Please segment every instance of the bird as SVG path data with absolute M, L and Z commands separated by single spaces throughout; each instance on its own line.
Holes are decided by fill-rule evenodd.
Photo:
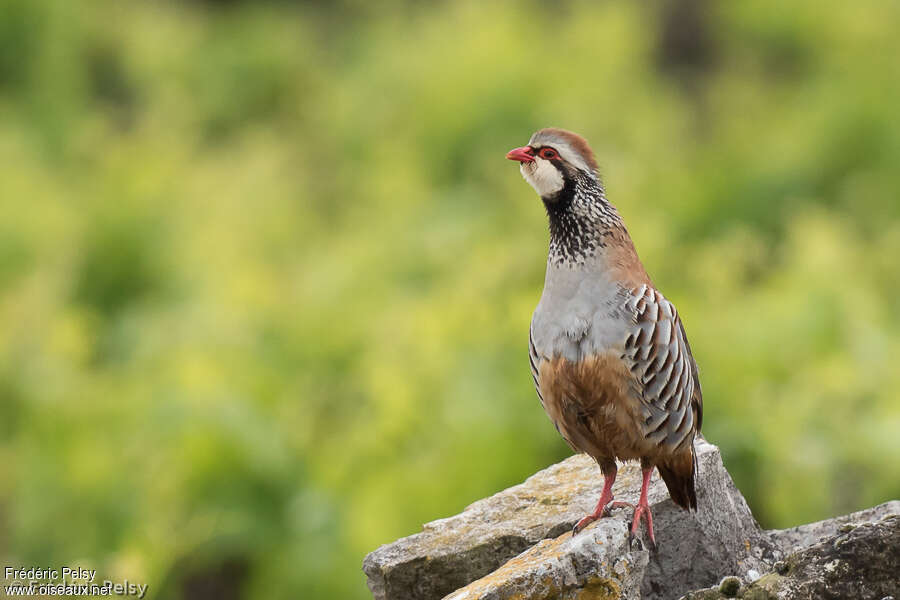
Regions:
M 605 480 L 595 510 L 574 524 L 572 536 L 616 508 L 634 508 L 627 543 L 639 536 L 639 525 L 644 518 L 651 550 L 657 549 L 647 492 L 654 468 L 658 470 L 675 505 L 691 511 L 697 508 L 695 481 L 697 465 L 694 443 L 702 425 L 702 393 L 698 372 L 681 318 L 675 308 L 651 282 L 619 213 L 606 197 L 594 154 L 584 137 L 565 129 L 543 128 L 532 135 L 527 145 L 510 150 L 505 157 L 520 163 L 521 174 L 541 198 L 549 220 L 549 247 L 543 291 L 532 318 L 529 333 L 529 364 L 539 400 L 559 433 L 574 451 L 586 453 L 597 462 Z M 617 473 L 617 461 L 640 461 L 643 478 L 637 505 L 613 501 L 612 489 Z

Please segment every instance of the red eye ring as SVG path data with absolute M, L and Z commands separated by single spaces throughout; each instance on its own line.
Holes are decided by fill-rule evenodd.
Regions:
M 559 156 L 556 150 L 549 147 L 544 147 L 539 152 L 539 156 L 544 159 L 548 160 L 552 160 L 558 158 Z

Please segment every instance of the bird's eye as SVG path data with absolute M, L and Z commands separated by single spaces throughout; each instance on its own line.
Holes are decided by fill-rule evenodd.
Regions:
M 557 158 L 559 156 L 556 150 L 552 148 L 547 147 L 543 148 L 539 151 L 539 156 L 544 159 L 551 160 Z

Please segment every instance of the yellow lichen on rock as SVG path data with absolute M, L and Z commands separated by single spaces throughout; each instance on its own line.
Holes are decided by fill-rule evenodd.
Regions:
M 573 600 L 618 600 L 622 596 L 620 584 L 614 579 L 595 576 L 588 579 L 584 587 L 577 591 L 573 597 Z

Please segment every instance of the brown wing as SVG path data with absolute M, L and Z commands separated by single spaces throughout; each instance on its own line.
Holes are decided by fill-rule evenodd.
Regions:
M 643 430 L 645 438 L 656 445 L 662 454 L 672 454 L 689 447 L 700 424 L 702 416 L 702 399 L 697 374 L 697 368 L 690 351 L 684 331 L 674 306 L 650 285 L 644 285 L 637 289 L 628 305 L 633 312 L 634 325 L 626 340 L 624 358 L 637 382 L 643 401 Z

